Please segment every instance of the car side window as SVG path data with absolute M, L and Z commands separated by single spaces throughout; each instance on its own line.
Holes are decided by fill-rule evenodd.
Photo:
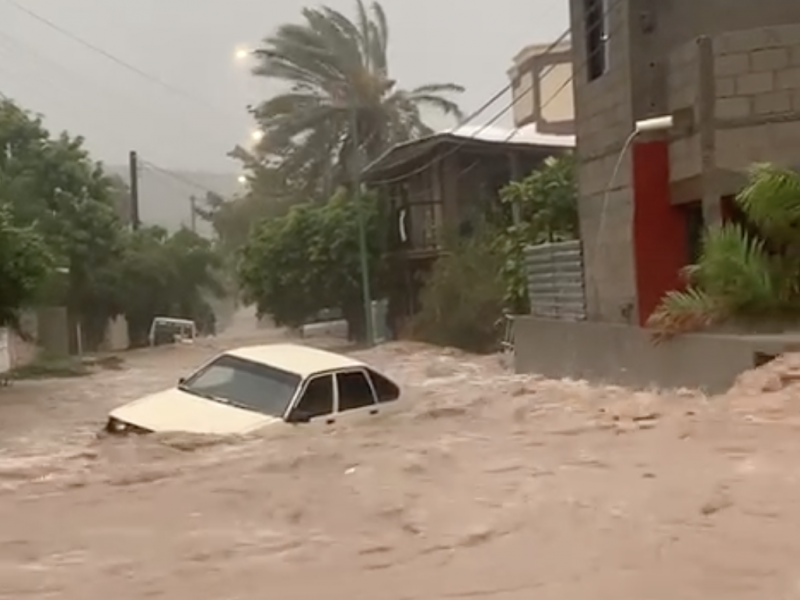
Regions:
M 305 417 L 310 419 L 331 414 L 334 408 L 333 383 L 333 376 L 329 375 L 315 377 L 309 381 L 299 401 L 292 411 L 294 413 L 301 414 Z
M 337 373 L 336 380 L 338 391 L 339 405 L 338 410 L 341 412 L 371 406 L 375 404 L 375 400 L 372 387 L 364 372 L 358 371 Z
M 370 369 L 369 372 L 369 376 L 375 389 L 377 400 L 380 403 L 390 402 L 396 400 L 400 397 L 400 390 L 398 386 L 386 377 Z

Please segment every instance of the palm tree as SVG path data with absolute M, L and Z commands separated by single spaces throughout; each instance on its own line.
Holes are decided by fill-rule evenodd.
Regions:
M 389 33 L 386 15 L 380 4 L 375 1 L 368 11 L 362 0 L 357 0 L 356 21 L 329 7 L 302 10 L 305 24 L 284 24 L 253 53 L 258 62 L 252 73 L 288 84 L 287 91 L 250 110 L 263 131 L 262 153 L 281 153 L 287 176 L 318 183 L 328 181 L 341 182 L 343 158 L 353 156 L 354 144 L 358 145 L 362 160 L 370 161 L 395 144 L 432 133 L 422 118 L 421 108 L 433 108 L 461 120 L 462 113 L 457 104 L 447 98 L 447 94 L 464 92 L 462 87 L 452 83 L 424 85 L 409 91 L 398 88 L 390 76 L 387 61 Z
M 669 338 L 680 333 L 700 329 L 732 318 L 743 317 L 758 320 L 790 317 L 794 320 L 800 313 L 800 175 L 795 171 L 769 164 L 756 164 L 751 169 L 748 183 L 735 199 L 746 220 L 746 224 L 728 223 L 708 229 L 704 237 L 701 255 L 696 264 L 686 267 L 685 274 L 689 284 L 687 290 L 670 292 L 650 318 L 649 325 L 655 330 L 657 339 Z

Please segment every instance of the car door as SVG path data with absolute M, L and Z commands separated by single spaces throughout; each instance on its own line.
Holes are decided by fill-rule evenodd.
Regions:
M 336 411 L 335 416 L 338 421 L 345 421 L 349 422 L 378 415 L 380 411 L 380 406 L 376 398 L 375 389 L 364 368 L 336 372 L 335 377 L 335 389 Z
M 298 424 L 323 422 L 328 423 L 334 423 L 335 403 L 336 391 L 334 377 L 331 373 L 309 378 L 304 385 L 297 400 L 287 415 L 287 421 Z

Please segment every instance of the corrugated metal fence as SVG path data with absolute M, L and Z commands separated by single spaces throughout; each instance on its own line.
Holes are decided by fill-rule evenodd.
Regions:
M 531 314 L 547 318 L 571 320 L 582 320 L 586 318 L 586 309 L 582 246 L 579 240 L 549 243 L 527 247 L 525 251 L 529 295 L 531 306 Z

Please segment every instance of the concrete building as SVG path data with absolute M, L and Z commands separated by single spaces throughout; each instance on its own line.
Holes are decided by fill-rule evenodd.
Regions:
M 711 393 L 725 391 L 737 375 L 782 353 L 800 350 L 800 336 L 779 329 L 771 334 L 707 332 L 688 334 L 654 347 L 648 331 L 641 327 L 667 291 L 682 287 L 681 268 L 688 263 L 705 224 L 728 218 L 732 197 L 741 189 L 747 169 L 755 162 L 768 161 L 786 166 L 800 165 L 800 2 L 793 0 L 570 0 L 574 72 L 575 117 L 579 171 L 581 233 L 587 322 L 543 318 L 535 314 L 514 319 L 515 370 L 643 387 L 700 387 Z M 671 130 L 631 136 L 637 121 L 667 115 L 674 117 Z
M 679 271 L 688 261 L 693 237 L 709 219 L 718 219 L 724 211 L 725 199 L 739 191 L 747 167 L 758 160 L 800 165 L 800 1 L 791 0 L 570 0 L 575 71 L 574 88 L 577 144 L 580 167 L 580 209 L 589 318 L 602 321 L 644 323 L 665 292 L 681 285 Z M 622 156 L 614 183 L 611 175 L 637 120 L 671 114 L 675 125 L 669 133 L 641 135 Z
M 513 112 L 514 123 L 517 128 L 535 124 L 537 131 L 548 134 L 575 135 L 573 88 L 571 81 L 573 69 L 571 43 L 564 42 L 551 49 L 551 44 L 538 44 L 527 46 L 514 57 L 512 68 L 507 72 L 511 81 L 514 101 Z

